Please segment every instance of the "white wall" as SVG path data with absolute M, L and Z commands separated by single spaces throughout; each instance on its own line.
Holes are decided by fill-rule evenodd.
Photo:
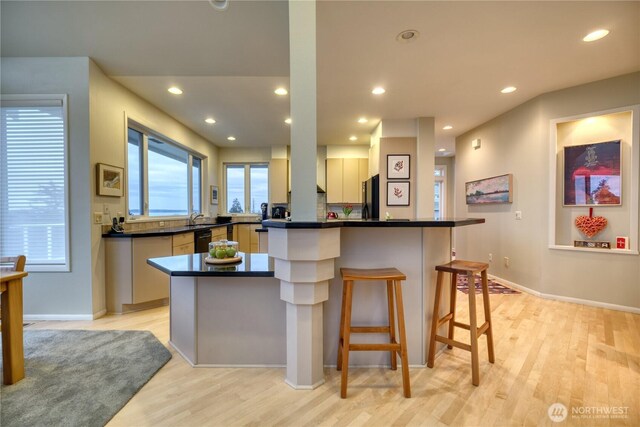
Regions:
M 89 73 L 90 81 L 90 129 L 91 151 L 89 163 L 91 171 L 90 177 L 91 189 L 95 188 L 95 163 L 104 163 L 121 167 L 126 170 L 127 128 L 126 117 L 135 121 L 175 141 L 196 152 L 204 157 L 204 179 L 201 197 L 204 203 L 204 212 L 215 217 L 218 207 L 209 204 L 209 185 L 218 185 L 218 148 L 210 142 L 165 113 L 106 76 L 94 62 L 90 61 Z M 101 235 L 101 227 L 94 224 L 91 228 L 92 255 L 93 313 L 98 313 L 105 308 L 104 293 L 104 247 Z M 91 194 L 91 212 L 100 212 L 106 204 L 112 218 L 119 212 L 126 213 L 126 197 L 118 198 L 99 196 L 92 190 Z
M 68 144 L 69 168 L 67 176 L 69 180 L 69 203 L 71 272 L 30 272 L 24 283 L 24 312 L 27 316 L 35 314 L 56 317 L 63 314 L 69 318 L 81 316 L 89 316 L 93 313 L 92 302 L 92 271 L 94 267 L 92 256 L 92 240 L 86 237 L 91 234 L 90 195 L 95 191 L 91 184 L 93 170 L 90 166 L 89 83 L 89 58 L 1 58 L 1 93 L 6 94 L 68 94 Z
M 640 103 L 640 72 L 591 83 L 542 95 L 456 138 L 456 217 L 486 217 L 486 224 L 456 229 L 456 248 L 460 259 L 487 261 L 489 252 L 494 254 L 489 273 L 544 294 L 636 308 L 640 308 L 640 257 L 632 255 L 590 253 L 548 249 L 549 178 L 550 170 L 549 158 L 550 142 L 550 121 L 554 119 L 627 106 Z M 467 206 L 464 197 L 464 182 L 506 173 L 514 173 L 514 199 L 512 204 L 481 206 Z M 476 138 L 482 139 L 482 148 L 478 150 L 471 149 L 471 141 Z M 626 191 L 639 191 L 640 183 L 634 182 Z M 522 210 L 523 220 L 515 221 L 515 210 Z M 503 260 L 505 256 L 510 258 L 510 268 L 504 267 Z

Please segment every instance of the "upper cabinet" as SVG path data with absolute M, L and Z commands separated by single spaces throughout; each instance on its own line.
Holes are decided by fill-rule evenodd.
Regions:
M 270 200 L 271 204 L 278 203 L 287 203 L 288 199 L 288 159 L 271 159 L 269 166 L 269 184 Z
M 368 159 L 362 158 L 329 158 L 326 162 L 327 203 L 362 203 L 362 182 L 368 178 Z

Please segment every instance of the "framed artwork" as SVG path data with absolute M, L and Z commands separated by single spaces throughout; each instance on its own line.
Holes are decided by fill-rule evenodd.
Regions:
M 512 203 L 513 199 L 513 174 L 506 174 L 465 183 L 466 204 L 470 205 L 477 204 L 491 204 Z
M 119 167 L 114 166 L 101 163 L 96 163 L 96 173 L 97 195 L 116 197 L 122 197 L 124 194 L 124 169 Z
M 612 206 L 621 205 L 621 140 L 615 140 L 584 145 L 564 146 L 564 167 L 563 206 L 590 206 L 597 205 Z
M 218 186 L 211 185 L 210 188 L 210 204 L 213 205 L 218 205 Z
M 387 179 L 410 179 L 410 155 L 389 154 L 387 157 Z
M 410 182 L 387 182 L 387 206 L 410 206 Z

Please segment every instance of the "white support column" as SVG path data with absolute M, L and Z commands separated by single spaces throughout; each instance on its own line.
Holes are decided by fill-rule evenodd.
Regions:
M 316 4 L 315 0 L 302 1 L 298 0 L 289 0 L 289 7 L 290 79 L 291 141 L 291 213 L 293 221 L 317 221 L 316 160 L 317 153 L 316 58 Z
M 334 259 L 340 256 L 340 228 L 320 229 L 285 229 L 269 228 L 269 255 L 275 259 L 274 265 L 275 277 L 280 279 L 280 298 L 287 303 L 286 314 L 286 327 L 287 365 L 285 382 L 295 389 L 313 389 L 324 383 L 323 358 L 323 302 L 328 300 L 329 281 L 334 275 Z

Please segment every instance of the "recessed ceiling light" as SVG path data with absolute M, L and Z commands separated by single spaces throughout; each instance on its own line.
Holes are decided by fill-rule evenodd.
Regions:
M 598 40 L 603 38 L 609 34 L 609 30 L 603 29 L 599 29 L 597 30 L 592 32 L 583 38 L 583 41 L 588 42 L 590 42 Z
M 352 136 L 349 137 L 349 140 L 352 141 L 356 141 L 357 139 L 357 137 L 352 135 Z
M 449 130 L 453 128 L 451 125 L 447 125 L 442 128 L 444 130 Z
M 359 124 L 360 122 L 361 124 L 369 122 L 368 121 L 368 119 L 364 117 L 361 117 L 357 120 Z
M 441 148 L 437 151 L 441 152 L 445 152 L 447 150 L 445 148 Z
M 228 0 L 209 0 L 210 5 L 215 9 L 219 11 L 223 11 L 227 10 L 229 4 Z
M 168 89 L 168 91 L 171 93 L 175 95 L 181 95 L 183 92 L 180 88 L 173 86 Z
M 406 43 L 412 41 L 413 41 L 418 38 L 420 33 L 416 30 L 405 30 L 400 33 L 396 36 L 396 40 L 399 42 Z
M 510 86 L 503 88 L 501 91 L 501 93 L 506 94 L 511 93 L 516 91 L 516 87 L 512 86 Z
M 292 123 L 292 119 L 290 118 L 288 118 L 283 121 L 287 124 L 291 124 Z
M 215 124 L 216 122 L 216 120 L 212 118 L 206 118 L 205 121 L 206 123 L 211 124 Z
M 283 88 L 284 87 L 279 87 L 273 92 L 276 94 L 282 96 L 287 95 L 288 93 L 287 89 Z
M 380 95 L 385 93 L 387 91 L 382 87 L 376 87 L 372 90 L 372 94 L 376 95 Z
M 230 141 L 234 141 L 237 139 L 233 136 L 229 136 L 227 139 Z

